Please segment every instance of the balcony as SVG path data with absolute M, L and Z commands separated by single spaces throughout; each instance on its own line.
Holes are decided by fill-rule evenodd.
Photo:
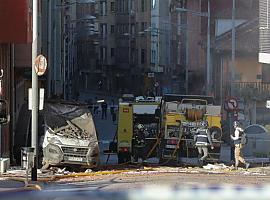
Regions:
M 233 85 L 234 91 L 235 89 L 235 94 L 242 97 L 257 100 L 265 100 L 270 98 L 270 83 L 258 82 L 234 82 Z

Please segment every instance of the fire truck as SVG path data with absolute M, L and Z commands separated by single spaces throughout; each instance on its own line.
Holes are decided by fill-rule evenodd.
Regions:
M 215 148 L 209 152 L 210 156 L 209 161 L 230 161 L 230 153 L 229 151 L 230 147 L 223 142 L 223 134 L 221 126 L 221 106 L 215 104 L 213 96 L 195 95 L 173 95 L 164 95 L 161 104 L 161 135 L 159 151 L 160 162 L 175 161 L 178 163 L 187 161 L 191 158 L 197 159 L 197 150 L 194 144 L 194 135 L 199 127 L 201 121 L 203 120 L 208 122 L 208 127 L 210 131 L 213 144 Z M 227 159 L 224 153 L 224 149 L 227 149 Z
M 116 135 L 116 141 L 118 160 L 119 163 L 125 163 L 135 161 L 141 156 L 143 160 L 153 157 L 159 158 L 160 163 L 188 163 L 192 160 L 197 160 L 198 156 L 197 150 L 194 144 L 194 135 L 199 127 L 201 120 L 208 121 L 208 127 L 210 131 L 213 143 L 215 148 L 209 152 L 210 157 L 207 161 L 215 161 L 230 162 L 230 146 L 223 141 L 223 134 L 221 126 L 221 106 L 215 104 L 213 97 L 201 95 L 184 95 L 168 94 L 160 98 L 147 98 L 139 97 L 129 98 L 119 103 L 119 108 L 118 127 Z M 138 146 L 138 137 L 136 137 L 140 132 L 144 135 L 141 139 L 143 140 L 142 144 Z M 138 126 L 143 127 L 143 130 L 139 130 Z
M 116 136 L 117 143 L 117 147 L 118 163 L 124 163 L 132 161 L 138 161 L 139 158 L 144 159 L 155 156 L 157 156 L 156 145 L 157 136 L 159 135 L 160 115 L 158 111 L 160 104 L 160 97 L 146 97 L 148 98 L 142 97 L 127 98 L 123 98 L 123 101 L 119 103 L 119 112 L 118 119 L 117 138 Z

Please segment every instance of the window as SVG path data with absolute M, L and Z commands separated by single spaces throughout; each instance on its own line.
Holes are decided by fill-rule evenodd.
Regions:
M 141 12 L 145 12 L 146 10 L 146 5 L 145 0 L 141 0 Z
M 156 0 L 152 0 L 152 8 L 155 8 L 156 6 Z
M 141 30 L 142 32 L 146 30 L 147 26 L 147 22 L 141 22 Z
M 102 36 L 102 37 L 106 37 L 107 33 L 107 24 L 100 24 L 100 32 Z
M 144 64 L 145 62 L 145 49 L 141 49 L 141 64 Z
M 117 13 L 122 14 L 124 12 L 125 2 L 124 0 L 117 0 L 116 5 L 116 7 Z
M 131 24 L 131 34 L 134 35 L 135 35 L 135 24 Z
M 111 31 L 110 29 L 111 34 L 114 34 L 115 32 L 115 25 L 111 25 Z
M 115 49 L 113 48 L 111 48 L 111 57 L 112 59 L 115 55 Z
M 107 14 L 107 2 L 105 1 L 101 1 L 100 4 L 100 15 L 102 16 L 106 16 Z
M 111 2 L 111 8 L 110 8 L 112 13 L 116 12 L 115 11 L 115 2 Z
M 105 61 L 107 57 L 107 48 L 105 47 L 100 47 L 100 60 Z
M 123 3 L 125 4 L 124 7 L 124 13 L 129 13 L 129 0 L 127 0 Z
M 151 53 L 151 63 L 155 64 L 156 62 L 156 50 L 153 50 L 152 48 Z
M 135 4 L 134 0 L 131 0 L 131 10 L 134 11 L 135 9 Z
M 124 27 L 123 33 L 129 33 L 129 24 L 125 24 L 123 25 Z

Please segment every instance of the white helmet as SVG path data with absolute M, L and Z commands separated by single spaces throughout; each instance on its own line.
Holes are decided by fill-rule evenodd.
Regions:
M 241 124 L 237 121 L 234 121 L 233 124 L 234 127 L 239 127 L 240 125 Z
M 144 126 L 142 124 L 138 124 L 137 127 L 139 130 L 142 129 L 144 129 Z
M 201 127 L 208 127 L 208 121 L 201 121 L 200 123 Z

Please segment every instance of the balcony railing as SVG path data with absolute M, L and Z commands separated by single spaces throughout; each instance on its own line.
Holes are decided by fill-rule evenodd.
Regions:
M 266 99 L 270 97 L 270 83 L 258 82 L 234 82 L 233 85 L 233 89 L 234 89 L 236 94 L 241 96 L 242 97 L 252 98 L 260 100 Z

